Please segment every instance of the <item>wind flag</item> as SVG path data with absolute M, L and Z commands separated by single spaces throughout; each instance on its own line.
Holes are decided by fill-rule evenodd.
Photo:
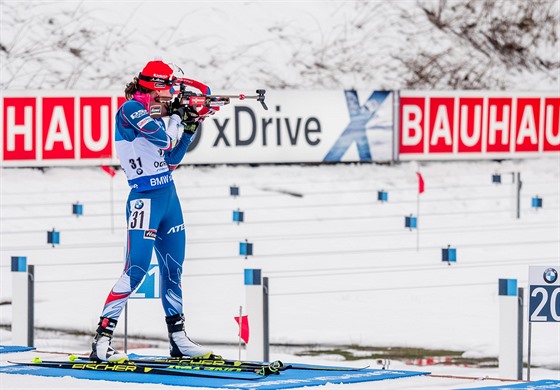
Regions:
M 249 330 L 248 315 L 245 315 L 240 317 L 238 316 L 234 317 L 235 321 L 239 324 L 239 337 L 247 344 L 249 341 Z
M 112 177 L 114 177 L 116 175 L 116 171 L 110 166 L 108 166 L 102 165 L 101 168 L 108 174 Z
M 420 172 L 416 172 L 416 173 L 418 177 L 418 193 L 421 194 L 424 192 L 425 184 L 424 185 L 424 180 Z

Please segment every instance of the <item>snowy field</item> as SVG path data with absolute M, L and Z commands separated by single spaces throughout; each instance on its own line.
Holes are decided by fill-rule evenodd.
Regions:
M 188 332 L 197 342 L 214 344 L 215 352 L 236 359 L 237 325 L 233 319 L 244 304 L 243 268 L 259 268 L 270 281 L 270 339 L 273 344 L 287 344 L 293 347 L 273 346 L 270 359 L 340 364 L 340 356 L 298 357 L 294 345 L 347 345 L 393 347 L 418 347 L 464 351 L 463 357 L 496 357 L 498 353 L 498 278 L 517 278 L 519 286 L 527 288 L 528 265 L 560 265 L 560 168 L 558 156 L 553 158 L 497 162 L 411 163 L 393 165 L 259 166 L 180 167 L 174 174 L 186 221 L 188 240 L 183 285 Z M 125 234 L 124 205 L 128 190 L 122 171 L 112 178 L 100 168 L 56 168 L 43 170 L 1 169 L 1 262 L 0 301 L 11 301 L 10 256 L 25 256 L 36 271 L 35 327 L 82 332 L 89 336 L 38 338 L 37 347 L 42 350 L 86 353 L 106 295 L 121 272 Z M 533 324 L 532 357 L 531 379 L 560 379 L 560 329 L 558 324 Z M 129 306 L 128 335 L 162 340 L 167 334 L 159 300 L 133 300 Z M 427 369 L 436 374 L 499 377 L 498 369 L 432 366 Z M 417 171 L 421 171 L 427 187 L 419 200 L 419 232 L 404 228 L 404 217 L 418 212 Z M 511 182 L 511 172 L 520 172 L 522 182 L 520 219 L 516 218 L 515 186 Z M 441 261 L 441 248 L 456 247 L 458 263 L 450 265 Z M 391 381 L 398 388 L 422 388 L 423 378 Z M 254 244 L 254 255 L 246 259 L 239 255 L 239 243 L 246 239 Z M 130 351 L 142 354 L 147 346 L 165 354 L 165 343 L 131 346 Z M 60 232 L 61 245 L 49 246 L 46 232 L 54 228 Z M 11 305 L 1 305 L 0 324 L 10 325 Z M 3 374 L 2 385 L 21 387 L 25 383 Z M 232 211 L 244 210 L 245 223 L 232 222 Z M 72 203 L 83 203 L 84 216 L 72 216 Z M 538 195 L 543 198 L 543 209 L 531 208 L 531 198 Z M 426 370 L 393 361 L 391 369 Z M 385 204 L 377 201 L 377 190 L 387 191 L 389 199 Z M 378 367 L 376 362 L 360 360 L 344 364 Z M 1 344 L 11 344 L 11 333 L 3 328 Z M 229 196 L 230 185 L 239 185 L 239 197 Z M 502 173 L 502 184 L 496 185 L 491 180 L 494 173 Z M 123 320 L 117 330 L 117 339 L 122 338 Z M 53 381 L 53 388 L 66 386 Z M 445 381 L 441 388 L 454 386 Z

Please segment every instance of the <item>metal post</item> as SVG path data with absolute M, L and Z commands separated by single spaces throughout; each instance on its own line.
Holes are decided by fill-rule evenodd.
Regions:
M 28 286 L 28 332 L 27 345 L 31 347 L 34 345 L 34 265 L 28 265 L 28 277 L 29 281 Z
M 127 336 L 128 318 L 128 312 L 127 308 L 128 306 L 128 302 L 125 303 L 124 312 L 124 353 L 127 354 L 127 344 L 128 344 L 127 340 Z
M 517 202 L 516 211 L 517 209 L 516 214 L 517 219 L 520 219 L 520 199 L 522 183 L 520 177 L 520 172 L 516 172 L 516 179 L 517 195 L 516 204 Z
M 524 299 L 524 290 L 521 286 L 518 289 L 518 346 L 517 350 L 518 354 L 517 369 L 517 379 L 522 381 L 523 375 L 523 321 L 524 317 L 523 313 Z
M 246 357 L 248 360 L 263 361 L 265 348 L 264 345 L 264 316 L 263 312 L 264 306 L 263 300 L 264 298 L 261 271 L 260 269 L 244 269 L 244 279 L 246 294 L 246 313 L 248 316 L 249 328 L 251 333 L 250 340 L 247 344 L 246 349 Z
M 34 280 L 33 273 L 33 266 L 27 266 L 27 257 L 21 256 L 12 256 L 11 260 L 12 282 L 12 342 L 17 345 L 33 346 L 33 310 L 34 298 L 29 294 L 33 292 L 32 284 Z
M 242 314 L 242 306 L 240 306 L 239 309 L 239 329 L 238 348 L 238 360 L 241 361 L 241 344 L 242 336 L 241 338 L 242 332 L 242 325 L 243 321 Z
M 113 185 L 114 179 L 115 178 L 111 177 L 110 182 L 110 204 L 111 224 L 111 233 L 114 234 L 114 183 Z M 125 352 L 126 354 L 126 349 Z
M 419 250 L 419 230 L 420 210 L 420 200 L 419 202 L 420 197 L 420 193 L 418 191 L 417 198 L 417 215 L 416 213 L 417 221 L 416 227 L 417 233 L 417 253 Z
M 517 350 L 518 344 L 518 319 L 519 315 L 518 310 L 518 288 L 516 279 L 499 279 L 499 319 L 499 370 L 500 378 L 509 379 L 516 379 L 518 372 L 517 362 L 520 351 Z
M 268 277 L 263 277 L 263 337 L 264 341 L 263 346 L 263 361 L 268 362 L 269 360 L 269 305 L 268 298 L 269 294 L 268 283 Z
M 392 139 L 393 143 L 392 148 L 392 158 L 391 163 L 393 164 L 397 162 L 399 154 L 398 148 L 399 144 L 399 131 L 400 125 L 399 120 L 400 120 L 399 116 L 400 110 L 399 112 L 400 102 L 400 90 L 393 90 L 393 129 L 392 133 L 393 135 Z
M 530 377 L 531 359 L 531 350 L 532 330 L 532 324 L 529 320 L 528 327 L 528 354 L 527 373 L 527 381 L 530 381 Z

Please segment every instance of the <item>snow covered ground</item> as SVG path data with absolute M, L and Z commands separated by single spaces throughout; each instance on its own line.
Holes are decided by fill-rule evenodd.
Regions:
M 396 361 L 391 363 L 389 369 L 394 370 L 431 372 L 430 376 L 423 376 L 350 384 L 331 384 L 313 387 L 304 387 L 308 389 L 372 390 L 397 389 L 441 389 L 482 388 L 492 386 L 502 386 L 520 383 L 515 381 L 507 381 L 496 379 L 499 375 L 497 369 L 479 369 L 451 366 L 442 366 L 416 367 Z M 205 390 L 204 388 L 187 386 L 182 387 L 151 384 L 136 384 L 117 382 L 82 380 L 69 377 L 61 378 L 0 374 L 0 387 L 5 390 L 46 388 L 51 389 L 147 389 L 190 389 Z M 371 368 L 381 369 L 376 361 L 366 359 L 350 363 L 327 359 L 309 358 L 303 358 L 296 356 L 282 348 L 272 348 L 273 355 L 284 362 L 296 362 L 334 366 L 362 367 L 369 364 Z M 558 379 L 557 371 L 537 368 L 532 368 L 530 377 L 534 381 L 544 379 Z M 17 361 L 28 360 L 39 354 L 32 352 L 9 354 L 0 355 L 0 362 L 3 366 L 8 359 Z M 165 354 L 165 349 L 155 349 L 137 349 L 135 352 L 148 354 L 159 353 Z M 223 347 L 222 351 L 233 357 L 237 356 L 237 349 L 230 347 Z M 41 354 L 43 358 L 48 357 L 54 360 L 59 360 L 65 357 L 58 354 L 49 355 Z M 58 339 L 58 343 L 68 345 L 83 344 L 62 342 Z
M 344 345 L 440 348 L 465 352 L 463 357 L 496 357 L 498 353 L 498 278 L 517 278 L 520 287 L 527 287 L 528 265 L 556 265 L 560 264 L 560 158 L 553 158 L 498 162 L 410 163 L 394 165 L 259 166 L 182 167 L 173 174 L 183 203 L 189 241 L 183 283 L 189 335 L 200 342 L 216 344 L 216 353 L 236 358 L 237 326 L 233 319 L 244 303 L 243 268 L 259 268 L 270 281 L 270 335 L 272 344 Z M 70 345 L 67 337 L 39 338 L 37 344 L 40 350 L 86 352 L 105 297 L 121 271 L 124 245 L 124 204 L 128 191 L 122 171 L 112 178 L 99 168 L 60 168 L 43 170 L 1 169 L 1 259 L 0 300 L 11 301 L 10 256 L 26 256 L 36 273 L 36 326 L 87 333 Z M 560 379 L 560 329 L 558 324 L 533 324 L 532 357 L 531 379 Z M 128 331 L 132 337 L 165 338 L 165 326 L 159 300 L 135 300 L 130 303 Z M 296 357 L 294 348 L 273 347 L 270 358 L 291 361 L 340 363 L 340 356 Z M 427 369 L 438 374 L 499 377 L 498 369 L 432 366 Z M 427 190 L 420 196 L 419 233 L 404 228 L 404 216 L 417 213 L 417 171 L 422 171 Z M 521 195 L 521 219 L 515 217 L 515 193 L 511 172 L 520 172 L 523 185 Z M 441 249 L 449 245 L 457 249 L 458 263 L 449 265 L 441 261 Z M 391 381 L 396 388 L 426 388 L 423 378 Z M 246 239 L 254 244 L 254 255 L 246 259 L 239 255 L 239 243 Z M 46 232 L 54 228 L 60 232 L 61 244 L 55 247 L 46 244 Z M 0 305 L 0 324 L 11 324 L 11 305 Z M 25 383 L 2 374 L 2 385 L 18 387 Z M 244 210 L 246 223 L 233 223 L 232 210 Z M 78 218 L 71 213 L 73 202 L 83 203 L 84 215 Z M 543 209 L 532 209 L 530 199 L 537 195 L 543 198 Z M 388 191 L 389 202 L 377 202 L 377 190 Z M 425 370 L 393 361 L 391 368 Z M 229 196 L 229 185 L 239 185 L 240 197 Z M 491 175 L 502 173 L 502 185 L 491 184 Z M 2 344 L 10 344 L 10 332 L 1 330 Z M 62 379 L 60 384 L 49 379 L 54 387 L 73 386 Z M 165 354 L 165 345 L 147 346 Z M 122 337 L 123 325 L 121 320 L 116 337 Z M 136 353 L 146 352 L 146 345 L 139 345 Z M 363 360 L 344 364 L 364 365 Z M 455 386 L 445 382 L 440 389 Z M 373 368 L 378 363 L 366 360 Z

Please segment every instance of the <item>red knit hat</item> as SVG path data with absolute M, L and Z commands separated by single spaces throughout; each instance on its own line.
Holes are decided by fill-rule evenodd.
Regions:
M 151 90 L 166 90 L 170 89 L 175 78 L 173 76 L 173 69 L 162 61 L 149 61 L 138 76 L 140 85 Z

